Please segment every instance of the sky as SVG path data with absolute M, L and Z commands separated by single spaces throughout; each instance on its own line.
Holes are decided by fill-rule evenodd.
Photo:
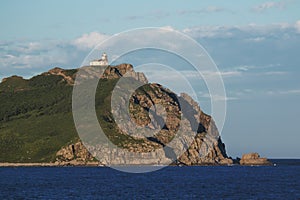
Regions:
M 3 0 L 0 7 L 0 79 L 13 75 L 18 75 L 28 78 L 48 70 L 56 66 L 64 68 L 75 68 L 79 67 L 86 55 L 100 42 L 117 33 L 132 29 L 146 27 L 164 27 L 181 32 L 190 36 L 203 46 L 217 65 L 223 77 L 227 95 L 227 116 L 221 136 L 226 145 L 227 153 L 233 157 L 240 156 L 244 153 L 251 152 L 258 152 L 263 156 L 274 158 L 300 158 L 298 143 L 300 136 L 298 125 L 300 121 L 300 55 L 300 1 L 294 0 L 259 0 L 245 1 L 221 0 L 199 1 L 195 0 L 183 1 L 159 0 L 145 1 L 117 1 L 113 0 L 107 1 L 92 0 L 82 1 L 57 0 L 47 1 L 29 0 L 25 1 L 9 0 Z M 207 94 L 199 89 L 200 105 L 203 110 L 209 113 L 209 100 Z M 197 85 L 197 79 L 190 81 Z

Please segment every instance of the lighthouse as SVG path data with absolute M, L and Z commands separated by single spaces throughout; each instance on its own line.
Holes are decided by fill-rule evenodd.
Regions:
M 105 53 L 103 53 L 101 57 L 101 59 L 97 59 L 90 62 L 90 66 L 106 66 L 108 65 L 108 61 L 107 54 Z

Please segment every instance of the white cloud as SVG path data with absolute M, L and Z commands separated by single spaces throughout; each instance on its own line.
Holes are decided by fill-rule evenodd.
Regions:
M 54 40 L 33 41 L 29 40 L 16 40 L 12 41 L 8 41 L 0 43 L 0 66 L 1 76 L 4 77 L 10 76 L 15 74 L 27 77 L 46 71 L 55 66 L 58 66 L 66 68 L 71 67 L 78 67 L 82 61 L 80 61 L 79 51 L 69 42 Z
M 149 19 L 153 19 L 157 20 L 158 19 L 162 19 L 167 17 L 171 15 L 170 14 L 169 12 L 166 12 L 162 10 L 156 10 L 146 13 L 142 14 L 144 15 L 130 15 L 125 17 L 124 19 L 127 20 L 136 20 L 147 19 L 145 18 Z
M 300 94 L 300 89 L 296 89 L 292 90 L 282 91 L 283 94 Z
M 61 54 L 54 55 L 51 53 L 39 54 L 41 55 L 33 54 L 23 54 L 15 55 L 17 56 L 6 54 L 8 55 L 0 56 L 0 62 L 1 64 L 0 69 L 6 68 L 23 69 L 28 69 L 37 68 L 45 66 L 51 66 L 52 63 L 60 63 L 65 64 L 68 60 L 68 55 L 67 55 L 63 52 L 59 53 Z
M 271 71 L 263 73 L 263 75 L 284 75 L 288 74 L 288 72 L 282 71 Z
M 221 71 L 217 72 L 213 71 L 204 71 L 200 73 L 202 73 L 204 77 L 214 79 L 212 78 L 216 78 L 218 76 L 222 76 L 222 78 L 230 78 L 234 77 L 239 76 L 242 74 L 240 71 L 233 70 L 231 71 Z
M 221 75 L 224 77 L 230 77 L 237 76 L 241 75 L 241 72 L 237 71 L 223 71 L 222 73 L 221 71 Z
M 299 95 L 300 93 L 300 89 L 291 89 L 287 90 L 271 90 L 267 91 L 267 94 L 272 95 Z
M 151 70 L 147 71 L 148 70 L 143 70 L 143 72 L 148 76 L 146 77 L 152 78 L 168 80 L 177 80 L 183 77 L 187 79 L 202 79 L 200 72 L 198 72 L 194 70 L 180 70 L 176 71 L 160 70 L 159 71 L 155 70 Z M 228 78 L 237 76 L 241 75 L 241 72 L 237 71 L 233 70 L 235 71 L 221 71 L 217 72 L 213 71 L 201 71 L 202 75 L 206 78 L 216 78 L 216 77 L 221 75 L 223 79 L 224 78 Z
M 177 31 L 173 28 L 175 27 L 169 26 L 164 26 L 160 28 L 163 29 L 167 31 Z
M 212 13 L 225 11 L 226 10 L 220 7 L 214 6 L 208 6 L 208 7 L 200 9 L 194 9 L 184 10 L 180 10 L 179 9 L 178 14 L 183 15 L 193 14 L 197 14 Z
M 253 37 L 255 38 L 250 38 L 246 39 L 246 41 L 251 42 L 261 42 L 265 40 L 267 38 L 263 37 Z
M 263 12 L 270 9 L 275 8 L 279 9 L 283 9 L 292 1 L 282 0 L 280 1 L 273 1 L 265 2 L 259 5 L 254 7 L 253 10 L 256 12 Z
M 217 12 L 224 11 L 224 9 L 220 7 L 214 6 L 208 6 L 205 10 L 208 12 Z
M 256 43 L 265 41 L 272 38 L 290 38 L 289 35 L 296 34 L 300 33 L 300 20 L 294 24 L 286 23 L 277 23 L 264 25 L 260 25 L 251 23 L 246 25 L 240 26 L 198 26 L 186 28 L 181 31 L 194 38 L 204 38 L 213 39 L 218 38 L 222 39 L 235 38 L 239 38 L 245 41 L 250 42 L 256 42 Z
M 215 37 L 222 38 L 228 38 L 233 36 L 233 33 L 230 31 L 231 27 L 221 26 L 198 26 L 200 27 L 197 27 L 187 28 L 182 31 L 192 37 L 209 38 L 217 38 Z
M 32 42 L 22 41 L 22 42 L 16 45 L 14 49 L 14 50 L 19 52 L 22 53 L 30 53 L 34 51 L 39 51 L 43 49 L 44 48 L 42 44 L 39 42 Z
M 87 49 L 91 49 L 98 45 L 100 43 L 107 39 L 109 36 L 105 34 L 103 34 L 96 32 L 90 32 L 92 33 L 84 34 L 78 38 L 73 41 L 73 44 L 80 49 L 86 50 Z
M 93 47 L 108 37 L 107 35 L 102 34 L 95 32 L 90 32 L 92 33 L 82 35 L 82 36 L 72 41 L 48 40 L 42 40 L 38 41 L 26 40 L 4 41 L 0 41 L 0 71 L 6 76 L 14 74 L 22 75 L 31 74 L 35 72 L 39 73 L 44 71 L 55 66 L 68 67 L 78 67 L 87 53 L 88 52 L 83 51 Z
M 214 71 L 202 71 L 203 76 L 209 78 L 216 78 L 216 77 L 221 75 L 223 79 L 224 78 L 228 78 L 241 75 L 241 72 L 237 71 L 233 70 L 235 71 L 218 71 L 220 72 Z M 187 71 L 178 71 L 186 77 L 189 78 L 200 78 L 201 76 L 200 74 L 194 71 L 189 71 L 185 70 Z
M 200 93 L 199 97 L 201 98 L 205 98 L 214 99 L 216 101 L 226 101 L 237 100 L 240 98 L 236 97 L 223 96 L 219 95 L 212 95 L 208 93 Z
M 282 65 L 275 64 L 271 64 L 269 65 L 261 66 L 257 66 L 251 65 L 247 66 L 247 65 L 235 67 L 232 69 L 234 69 L 239 72 L 243 72 L 245 73 L 251 71 L 252 74 L 262 76 L 277 76 L 290 74 L 286 71 L 282 71 L 276 70 L 273 68 L 277 68 L 281 66 Z
M 293 24 L 282 23 L 278 24 L 264 25 L 249 24 L 245 26 L 205 26 L 193 27 L 181 30 L 196 39 L 203 38 L 207 38 L 212 40 L 206 40 L 207 46 L 211 46 L 210 51 L 211 55 L 221 50 L 224 51 L 224 58 L 217 53 L 216 59 L 220 59 L 216 62 L 220 64 L 231 68 L 222 69 L 220 73 L 224 78 L 239 76 L 250 70 L 255 73 L 260 69 L 265 67 L 259 64 L 269 62 L 267 59 L 271 60 L 268 56 L 272 56 L 272 61 L 285 65 L 298 62 L 297 57 L 293 58 L 286 56 L 286 58 L 283 56 L 290 54 L 287 52 L 296 52 L 298 49 L 296 45 L 298 41 L 300 30 L 300 20 Z M 34 69 L 40 69 L 42 70 L 54 65 L 65 66 L 72 66 L 77 67 L 80 63 L 80 55 L 83 60 L 88 51 L 102 41 L 110 36 L 96 32 L 83 34 L 83 35 L 71 41 L 46 40 L 40 41 L 30 41 L 26 40 L 10 41 L 0 41 L 0 71 L 4 74 L 8 74 L 9 69 L 14 68 L 23 69 L 27 68 Z M 276 39 L 274 48 L 277 50 L 282 47 L 286 51 L 276 51 L 280 53 L 284 52 L 282 59 L 277 59 L 266 51 L 273 47 L 269 43 L 275 41 L 269 41 L 272 37 Z M 182 47 L 171 40 L 158 41 L 168 43 L 170 48 L 175 50 Z M 283 75 L 282 69 L 272 70 L 264 70 L 263 72 L 267 71 L 267 75 Z M 286 43 L 282 40 L 284 34 L 291 34 L 291 40 Z M 209 77 L 213 77 L 217 75 L 215 72 L 205 71 L 202 73 Z M 232 66 L 230 61 L 226 62 L 231 59 L 236 59 L 236 64 L 247 64 L 236 67 Z M 186 77 L 191 78 L 195 77 L 195 73 L 184 72 Z M 139 38 L 131 38 L 140 44 L 143 44 L 143 39 Z M 176 29 L 167 25 L 164 29 L 168 31 Z M 254 42 L 256 44 L 247 46 L 245 40 Z M 257 52 L 267 52 L 260 54 L 253 50 L 251 46 L 258 47 Z M 70 65 L 76 62 L 72 59 L 78 59 L 78 65 Z M 128 45 L 128 41 L 124 41 L 121 45 Z M 150 33 L 144 37 L 153 37 Z M 263 55 L 265 59 L 260 58 L 259 55 Z M 220 38 L 223 40 L 213 41 Z M 243 55 L 247 58 L 243 60 Z M 248 51 L 248 55 L 244 54 Z M 253 56 L 253 60 L 249 55 Z M 283 60 L 288 58 L 288 61 Z M 230 42 L 234 39 L 233 43 Z M 226 42 L 230 43 L 229 46 Z M 108 55 L 111 57 L 114 55 Z
M 244 65 L 240 66 L 234 67 L 236 70 L 245 72 L 250 70 L 253 69 L 257 68 L 257 66 L 249 65 Z
M 300 33 L 300 20 L 298 20 L 295 24 L 295 26 L 294 26 L 298 33 Z
M 261 69 L 265 70 L 273 68 L 283 67 L 282 66 L 281 64 L 269 64 L 267 65 L 242 65 L 234 67 L 232 68 L 238 71 L 243 71 L 245 72 L 251 70 L 257 70 Z

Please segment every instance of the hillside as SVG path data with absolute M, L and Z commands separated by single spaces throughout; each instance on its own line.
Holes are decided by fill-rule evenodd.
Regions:
M 202 112 L 198 104 L 185 94 L 177 95 L 157 83 L 149 83 L 143 74 L 135 72 L 130 64 L 122 64 L 117 66 L 109 66 L 99 81 L 95 99 L 97 116 L 100 124 L 108 138 L 116 145 L 133 152 L 149 152 L 163 147 L 171 141 L 180 127 L 179 122 L 181 118 L 181 108 L 179 102 L 193 115 L 183 112 L 183 122 L 190 124 L 191 129 L 183 131 L 197 133 L 189 149 L 175 162 L 188 165 L 201 164 L 229 164 L 233 161 L 227 158 L 225 147 L 221 140 L 216 126 L 210 116 Z M 64 70 L 57 67 L 49 71 L 28 80 L 15 76 L 4 79 L 0 85 L 0 162 L 56 162 L 62 165 L 73 161 L 83 163 L 95 160 L 82 144 L 75 129 L 72 113 L 72 92 L 77 70 Z M 139 138 L 123 133 L 114 121 L 111 110 L 111 93 L 119 79 L 130 71 L 130 81 L 142 81 L 145 85 L 137 89 L 130 99 L 130 117 L 141 127 L 160 128 L 160 132 L 152 137 Z M 164 126 L 157 117 L 151 121 L 151 116 L 157 116 L 149 109 L 156 104 L 161 104 L 168 112 Z M 124 124 L 125 128 L 130 128 L 130 124 Z M 207 136 L 211 136 L 210 141 L 206 140 Z M 114 112 L 121 112 L 120 109 Z M 157 164 L 156 161 L 150 164 Z M 116 152 L 116 157 L 120 156 Z M 99 161 L 103 164 L 107 163 Z
M 61 76 L 54 75 L 49 72 L 34 77 L 28 80 L 24 80 L 23 78 L 14 76 L 9 78 L 4 79 L 0 85 L 0 102 L 1 106 L 0 111 L 0 162 L 47 162 L 55 159 L 55 152 L 59 150 L 62 146 L 75 139 L 77 136 L 72 119 L 71 108 L 71 102 L 72 86 L 68 84 Z M 65 70 L 64 72 L 72 76 L 77 70 Z

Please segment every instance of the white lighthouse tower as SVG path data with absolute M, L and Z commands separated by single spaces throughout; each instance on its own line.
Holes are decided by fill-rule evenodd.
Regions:
M 108 61 L 107 54 L 105 53 L 103 53 L 101 57 L 101 59 L 97 59 L 90 62 L 90 66 L 106 66 L 108 65 Z

